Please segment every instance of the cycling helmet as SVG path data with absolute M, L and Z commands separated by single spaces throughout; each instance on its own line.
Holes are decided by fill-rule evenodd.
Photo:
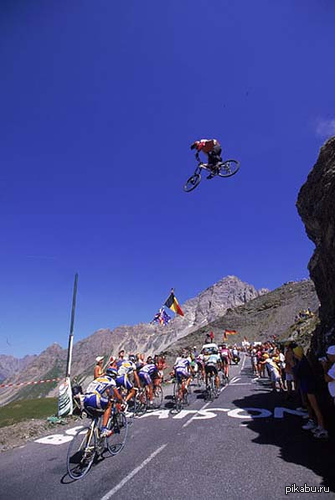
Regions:
M 106 371 L 106 374 L 114 378 L 117 376 L 117 370 L 116 368 L 108 367 Z
M 135 362 L 136 360 L 136 356 L 132 354 L 130 354 L 128 359 L 130 360 L 128 361 Z

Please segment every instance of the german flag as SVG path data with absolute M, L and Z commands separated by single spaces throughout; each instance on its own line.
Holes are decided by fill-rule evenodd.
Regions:
M 174 312 L 179 315 L 184 316 L 184 314 L 181 308 L 180 307 L 178 302 L 174 294 L 173 290 L 172 290 L 168 298 L 164 304 L 165 306 L 169 308 Z
M 225 335 L 234 335 L 238 333 L 236 330 L 227 330 L 226 328 L 225 333 Z

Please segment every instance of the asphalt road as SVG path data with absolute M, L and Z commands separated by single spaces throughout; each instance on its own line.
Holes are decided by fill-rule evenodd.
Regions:
M 251 373 L 249 359 L 245 358 L 238 366 L 231 366 L 231 382 L 214 402 L 205 403 L 200 392 L 193 391 L 190 405 L 178 415 L 172 414 L 169 408 L 172 400 L 167 397 L 164 409 L 146 414 L 135 420 L 130 428 L 128 441 L 122 453 L 114 457 L 107 457 L 94 465 L 88 475 L 78 481 L 71 480 L 66 473 L 66 455 L 71 432 L 60 429 L 58 434 L 4 453 L 0 454 L 0 498 L 8 500 L 99 499 L 138 499 L 154 497 L 164 500 L 201 499 L 208 497 L 215 499 L 226 497 L 233 499 L 238 498 L 335 498 L 335 467 L 334 440 L 318 441 L 309 432 L 300 429 L 305 421 L 286 400 L 284 395 L 271 392 L 268 383 L 255 380 Z M 329 489 L 329 493 L 320 493 L 319 487 Z M 299 491 L 300 487 L 313 489 L 306 492 Z

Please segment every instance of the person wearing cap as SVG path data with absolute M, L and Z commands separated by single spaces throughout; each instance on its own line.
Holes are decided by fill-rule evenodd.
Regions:
M 328 390 L 333 399 L 334 405 L 335 403 L 335 345 L 333 345 L 327 348 L 326 354 L 328 359 L 321 362 L 325 373 L 324 376 L 325 380 L 328 384 Z
M 125 351 L 122 349 L 121 349 L 118 354 L 119 355 L 119 359 L 117 361 L 117 367 L 119 368 L 125 359 Z
M 322 439 L 328 439 L 328 433 L 324 426 L 324 419 L 320 409 L 316 395 L 317 389 L 315 376 L 311 366 L 308 360 L 304 354 L 304 349 L 300 346 L 298 346 L 292 349 L 296 363 L 293 368 L 293 371 L 299 383 L 299 388 L 302 394 L 306 399 L 309 418 L 308 422 L 302 427 L 305 430 L 311 430 L 315 438 Z M 316 417 L 317 423 L 316 425 L 314 418 Z
M 95 379 L 101 376 L 104 372 L 103 367 L 104 357 L 102 356 L 97 356 L 96 360 L 96 364 L 94 370 L 94 379 Z

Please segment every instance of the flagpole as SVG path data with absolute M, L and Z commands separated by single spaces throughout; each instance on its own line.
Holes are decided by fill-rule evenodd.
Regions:
M 75 312 L 76 306 L 77 287 L 78 279 L 78 273 L 76 273 L 75 276 L 73 292 L 72 303 L 71 315 L 70 330 L 68 346 L 67 360 L 66 373 L 66 377 L 70 377 L 72 358 L 74 327 Z

